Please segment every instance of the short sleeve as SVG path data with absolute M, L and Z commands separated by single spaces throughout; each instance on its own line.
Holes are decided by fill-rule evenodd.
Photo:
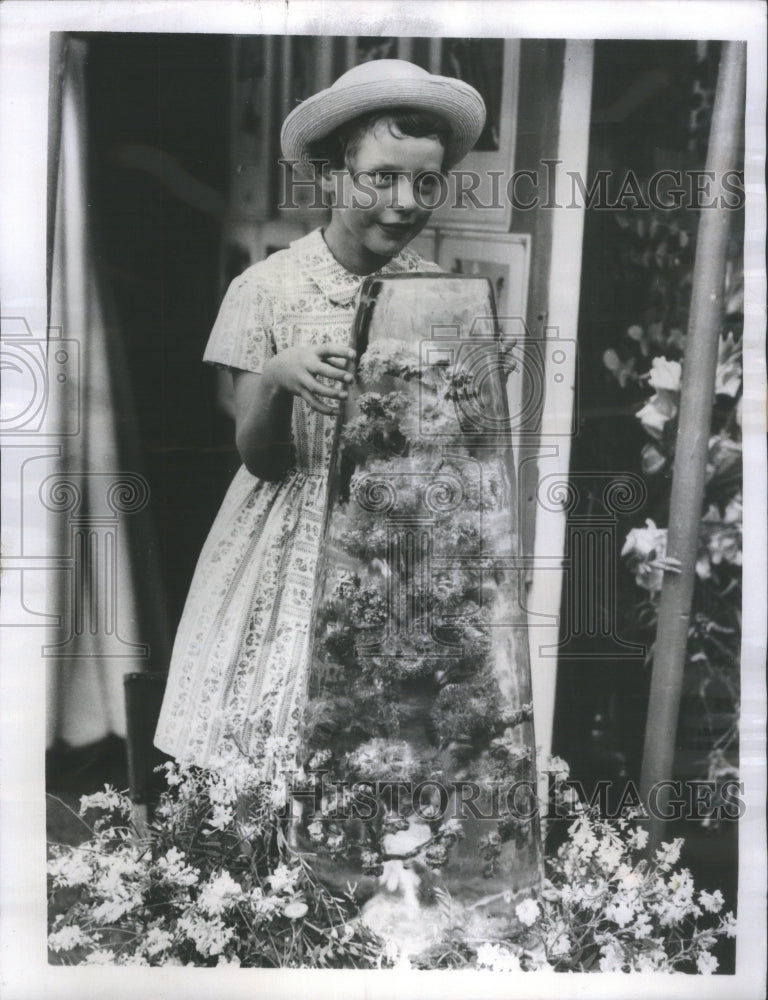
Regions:
M 265 363 L 276 353 L 272 331 L 272 305 L 271 298 L 262 284 L 246 271 L 232 281 L 223 299 L 203 356 L 203 360 L 218 367 L 238 369 L 258 373 L 262 371 Z

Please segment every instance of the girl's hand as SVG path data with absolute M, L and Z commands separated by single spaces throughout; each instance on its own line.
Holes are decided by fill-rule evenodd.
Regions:
M 263 374 L 284 390 L 305 400 L 310 407 L 323 414 L 336 415 L 339 407 L 324 400 L 346 400 L 347 394 L 345 386 L 352 382 L 352 375 L 346 371 L 347 366 L 355 357 L 355 351 L 350 347 L 331 344 L 298 345 L 280 352 L 270 359 L 264 367 Z M 318 375 L 341 384 L 327 385 L 318 380 Z

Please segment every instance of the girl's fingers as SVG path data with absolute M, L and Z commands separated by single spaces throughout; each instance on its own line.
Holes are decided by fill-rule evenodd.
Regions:
M 351 359 L 346 357 L 326 357 L 326 363 L 337 369 L 347 370 L 346 369 Z
M 313 373 L 315 376 L 320 375 L 339 381 L 352 382 L 352 376 L 344 370 L 344 366 L 332 367 L 332 362 L 327 363 L 319 363 L 317 368 Z
M 302 388 L 300 395 L 311 408 L 325 415 L 338 415 L 338 407 L 325 404 L 314 396 L 311 392 L 306 389 Z
M 318 381 L 310 375 L 302 382 L 302 387 L 313 394 L 333 398 L 346 398 L 347 394 L 344 390 L 334 386 L 327 386 Z
M 355 351 L 351 348 L 345 345 L 331 344 L 320 344 L 315 346 L 315 350 L 319 358 L 328 358 L 335 357 L 350 360 L 354 360 L 355 356 Z

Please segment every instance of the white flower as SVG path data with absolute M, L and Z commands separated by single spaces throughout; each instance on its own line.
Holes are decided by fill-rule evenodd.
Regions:
M 486 942 L 481 945 L 477 948 L 476 957 L 477 964 L 482 967 L 486 967 L 491 968 L 493 965 L 499 950 L 497 945 Z
M 158 769 L 165 771 L 165 781 L 168 786 L 172 787 L 180 785 L 184 779 L 182 772 L 176 761 L 168 761 Z
M 712 974 L 718 967 L 718 960 L 712 955 L 706 952 L 702 952 L 697 955 L 696 962 L 699 973 L 704 974 Z
M 645 589 L 653 592 L 661 589 L 663 578 L 663 570 L 656 564 L 666 558 L 667 544 L 667 528 L 658 528 L 652 519 L 646 519 L 645 528 L 634 528 L 627 535 L 621 554 L 629 559 L 630 565 L 635 574 L 635 582 Z
M 670 392 L 660 391 L 652 396 L 636 414 L 646 432 L 656 439 L 660 439 L 667 423 L 677 415 L 677 405 Z
M 54 952 L 70 950 L 75 947 L 88 943 L 89 939 L 80 926 L 74 925 L 66 925 L 48 935 L 48 947 Z
M 648 831 L 639 826 L 628 834 L 626 839 L 629 849 L 638 851 L 644 849 L 647 844 L 649 836 Z
M 656 945 L 657 946 L 642 950 L 635 958 L 633 967 L 634 971 L 642 972 L 669 971 L 669 966 L 667 956 L 663 947 Z M 635 937 L 640 937 L 636 932 Z
M 591 856 L 598 846 L 598 841 L 587 817 L 583 816 L 578 818 L 569 828 L 569 832 L 571 836 L 571 845 L 578 850 L 578 854 L 585 860 Z
M 149 964 L 146 957 L 140 953 L 126 953 L 117 957 L 117 964 L 123 966 L 148 966 Z
M 628 380 L 637 378 L 634 371 L 635 365 L 635 358 L 630 356 L 626 361 L 622 360 L 617 352 L 614 349 L 610 348 L 603 352 L 603 364 L 614 376 L 623 389 L 626 385 Z
M 664 455 L 657 449 L 655 445 L 649 442 L 644 445 L 641 451 L 642 470 L 647 475 L 653 475 L 661 470 L 665 466 L 667 461 Z
M 607 882 L 603 878 L 595 881 L 589 881 L 580 886 L 578 883 L 574 886 L 574 893 L 577 900 L 580 904 L 591 910 L 598 910 L 602 905 L 608 892 L 609 887 Z
M 283 898 L 273 895 L 265 895 L 259 886 L 251 890 L 249 900 L 255 915 L 260 918 L 266 920 L 270 918 L 276 913 L 281 912 L 285 901 Z
M 645 912 L 640 912 L 637 916 L 635 921 L 631 928 L 634 937 L 638 940 L 647 939 L 650 935 L 652 930 L 651 917 Z
M 132 805 L 129 799 L 110 786 L 105 784 L 105 790 L 94 794 L 81 796 L 79 811 L 81 816 L 91 809 L 109 812 L 117 810 L 129 815 L 132 811 Z
M 462 821 L 456 817 L 449 817 L 441 824 L 440 833 L 448 837 L 463 837 L 464 833 Z
M 48 873 L 56 887 L 70 887 L 85 884 L 94 873 L 83 852 L 75 847 L 69 854 L 64 854 L 50 860 L 47 867 Z
M 663 357 L 655 357 L 652 361 L 652 366 L 648 376 L 649 384 L 656 390 L 665 390 L 671 392 L 679 392 L 681 388 L 681 364 L 676 361 L 670 361 Z
M 198 897 L 198 903 L 203 912 L 209 915 L 216 915 L 235 905 L 244 895 L 242 888 L 232 877 L 228 872 L 224 871 L 203 886 Z
M 274 809 L 279 810 L 285 806 L 289 800 L 290 794 L 288 787 L 287 782 L 271 782 L 268 796 L 271 805 Z
M 321 842 L 324 838 L 324 824 L 318 819 L 316 819 L 307 826 L 307 832 L 309 837 L 312 842 L 317 843 Z
M 660 923 L 665 926 L 673 925 L 679 922 L 686 916 L 698 916 L 701 911 L 695 904 L 693 900 L 694 888 L 692 877 L 686 868 L 681 871 L 672 875 L 665 890 L 660 891 L 659 898 L 651 907 L 658 915 Z
M 116 964 L 116 957 L 114 952 L 108 949 L 97 949 L 88 954 L 84 960 L 84 964 L 89 965 L 107 965 Z
M 720 927 L 727 937 L 735 937 L 737 930 L 737 924 L 732 912 L 728 912 L 721 918 Z
M 723 519 L 724 523 L 741 525 L 743 518 L 743 502 L 741 492 L 730 500 L 725 509 Z
M 238 796 L 233 784 L 223 778 L 211 782 L 208 789 L 209 798 L 212 805 L 222 807 L 232 807 L 236 802 Z
M 124 887 L 120 892 L 106 899 L 91 911 L 91 917 L 96 921 L 102 924 L 110 924 L 116 922 L 140 902 L 140 898 L 131 892 L 127 895 Z
M 643 884 L 643 875 L 637 870 L 622 863 L 615 873 L 615 877 L 623 891 L 638 890 Z
M 724 395 L 734 398 L 738 395 L 742 380 L 743 354 L 741 341 L 737 344 L 731 331 L 726 338 L 720 338 L 716 374 L 715 391 L 716 395 Z
M 186 864 L 186 856 L 174 846 L 167 851 L 166 855 L 158 858 L 155 867 L 165 879 L 178 885 L 188 886 L 196 883 L 199 879 L 200 874 L 197 869 Z
M 724 904 L 724 898 L 720 890 L 716 890 L 712 893 L 702 890 L 699 894 L 699 903 L 707 912 L 717 913 L 721 910 Z
M 520 962 L 518 956 L 506 949 L 502 949 L 499 944 L 487 942 L 478 947 L 476 955 L 477 964 L 482 968 L 489 968 L 496 972 L 515 972 L 520 971 Z
M 515 912 L 520 922 L 527 926 L 532 926 L 540 915 L 540 910 L 538 902 L 531 898 L 524 900 L 515 907 Z
M 618 867 L 622 857 L 623 849 L 620 841 L 616 838 L 605 838 L 599 845 L 595 853 L 595 860 L 601 864 L 605 871 L 612 872 Z
M 208 826 L 214 830 L 225 830 L 232 822 L 234 818 L 234 810 L 230 807 L 224 804 L 214 802 L 211 816 L 208 822 Z
M 567 954 L 572 947 L 572 943 L 568 934 L 566 924 L 560 919 L 554 927 L 548 930 L 546 934 L 545 941 L 546 950 L 549 957 L 555 957 Z
M 654 559 L 658 557 L 660 547 L 666 550 L 667 528 L 658 528 L 652 519 L 646 519 L 644 528 L 634 528 L 628 534 L 621 552 L 622 556 L 632 555 L 643 560 Z
M 667 872 L 679 859 L 681 850 L 683 843 L 683 838 L 676 838 L 671 842 L 663 842 L 655 854 L 656 861 L 660 869 Z
M 601 957 L 599 963 L 599 967 L 602 972 L 623 972 L 626 960 L 624 954 L 619 944 L 610 938 L 606 943 L 601 946 Z
M 209 921 L 192 914 L 188 914 L 178 920 L 178 929 L 187 937 L 193 941 L 198 952 L 204 956 L 212 956 L 221 954 L 229 943 L 234 933 L 234 928 L 226 927 L 221 919 L 217 917 Z
M 655 902 L 651 907 L 657 915 L 662 926 L 671 926 L 677 924 L 687 916 L 693 909 L 685 900 L 673 896 L 671 897 L 663 897 Z
M 146 934 L 143 943 L 143 947 L 146 953 L 151 956 L 167 950 L 171 947 L 173 940 L 172 935 L 161 927 L 152 927 Z
M 307 766 L 311 770 L 318 770 L 331 758 L 331 751 L 327 749 L 315 751 Z
M 274 892 L 293 892 L 300 873 L 299 867 L 291 868 L 284 864 L 280 864 L 268 878 L 271 887 Z
M 560 757 L 556 755 L 550 755 L 547 760 L 543 770 L 545 773 L 550 774 L 555 782 L 561 782 L 567 780 L 570 774 L 570 765 Z
M 672 875 L 669 881 L 669 886 L 672 890 L 675 896 L 680 899 L 691 900 L 693 896 L 694 887 L 691 875 L 687 869 L 684 869 L 679 872 Z
M 635 918 L 636 906 L 635 900 L 631 896 L 624 894 L 617 894 L 609 905 L 605 909 L 605 915 L 607 919 L 612 920 L 620 927 L 625 927 Z

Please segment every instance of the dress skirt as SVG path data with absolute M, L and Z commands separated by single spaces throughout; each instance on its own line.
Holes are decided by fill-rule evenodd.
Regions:
M 295 747 L 306 689 L 309 631 L 327 488 L 327 476 L 291 470 L 277 483 L 258 480 L 242 466 L 233 480 L 201 554 L 177 634 L 170 673 L 156 736 L 156 746 L 184 762 L 211 767 L 234 755 L 246 755 L 267 781 L 295 767 Z

